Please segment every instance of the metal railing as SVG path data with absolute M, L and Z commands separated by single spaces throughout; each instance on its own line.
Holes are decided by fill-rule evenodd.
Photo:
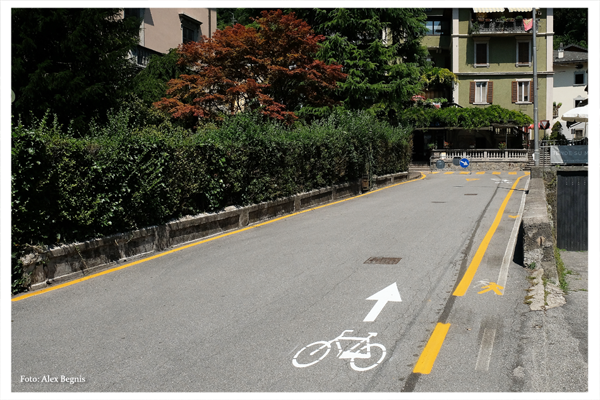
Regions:
M 478 34 L 501 33 L 531 33 L 531 30 L 527 31 L 526 32 L 522 20 L 508 21 L 494 20 L 492 21 L 474 22 L 470 22 L 470 28 L 469 30 L 471 34 Z M 539 22 L 539 18 L 537 21 Z

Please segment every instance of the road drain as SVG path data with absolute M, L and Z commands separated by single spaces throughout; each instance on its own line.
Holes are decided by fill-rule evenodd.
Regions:
M 370 258 L 363 263 L 365 264 L 397 264 L 401 259 L 401 258 L 381 257 L 372 257 Z
M 432 203 L 439 203 L 437 204 L 442 203 L 447 203 L 444 201 L 432 201 Z
M 473 196 L 478 195 L 473 193 L 472 193 L 463 194 L 466 196 Z

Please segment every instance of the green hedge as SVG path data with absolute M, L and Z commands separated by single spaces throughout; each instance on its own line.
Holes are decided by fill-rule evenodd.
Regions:
M 483 108 L 460 108 L 450 107 L 438 109 L 434 108 L 414 107 L 408 108 L 400 112 L 398 118 L 403 124 L 417 128 L 423 128 L 439 126 L 446 127 L 461 127 L 467 129 L 489 126 L 492 124 L 513 124 L 519 126 L 527 126 L 533 123 L 532 118 L 525 114 L 519 111 L 509 110 L 496 105 Z
M 412 148 L 410 129 L 392 126 L 364 113 L 352 113 L 339 111 L 324 120 L 291 128 L 265 121 L 255 114 L 242 114 L 229 118 L 220 127 L 205 126 L 194 135 L 170 126 L 131 128 L 128 113 L 113 115 L 105 127 L 92 126 L 93 137 L 79 138 L 44 120 L 31 129 L 20 125 L 12 127 L 12 204 L 13 286 L 19 286 L 18 256 L 25 253 L 30 245 L 51 246 L 55 244 L 84 240 L 162 223 L 182 216 L 218 210 L 230 205 L 246 205 L 283 197 L 329 185 L 357 180 L 366 172 L 379 175 L 407 170 Z

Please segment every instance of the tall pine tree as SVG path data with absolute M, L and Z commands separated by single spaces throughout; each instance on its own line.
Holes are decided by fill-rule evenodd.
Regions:
M 413 95 L 419 93 L 423 84 L 421 78 L 426 61 L 427 51 L 420 42 L 426 31 L 425 24 L 426 16 L 423 9 L 407 8 L 338 8 L 334 9 L 290 9 L 314 28 L 315 33 L 324 35 L 328 38 L 321 45 L 317 58 L 328 63 L 338 63 L 343 65 L 343 72 L 348 74 L 347 79 L 339 84 L 338 96 L 346 108 L 355 109 L 371 109 L 381 113 L 386 113 L 407 103 Z
M 106 117 L 106 111 L 117 105 L 120 97 L 130 90 L 132 79 L 136 72 L 132 63 L 127 59 L 128 53 L 138 42 L 140 21 L 136 18 L 121 18 L 121 9 L 12 9 L 12 88 L 16 95 L 12 113 L 27 123 L 32 113 L 38 119 L 48 110 L 57 114 L 61 123 L 66 124 L 73 120 L 74 129 L 85 130 L 90 120 L 95 117 L 101 120 Z

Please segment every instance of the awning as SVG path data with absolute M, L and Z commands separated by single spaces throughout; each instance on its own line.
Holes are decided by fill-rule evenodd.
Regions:
M 473 11 L 476 13 L 495 12 L 504 12 L 504 8 L 499 8 L 488 7 L 484 8 L 473 8 Z
M 532 8 L 508 8 L 508 11 L 511 12 L 531 12 L 532 10 Z
M 572 122 L 588 122 L 588 110 L 587 106 L 577 107 L 566 112 L 561 116 L 561 120 Z

